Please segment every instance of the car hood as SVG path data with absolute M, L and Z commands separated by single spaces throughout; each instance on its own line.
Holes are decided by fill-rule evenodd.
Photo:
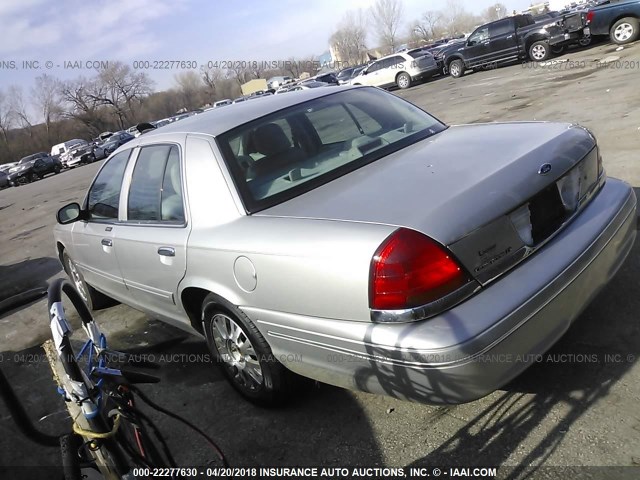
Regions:
M 411 228 L 423 232 L 447 246 L 469 233 L 518 207 L 561 176 L 593 149 L 596 141 L 587 130 L 575 125 L 538 122 L 525 123 L 479 124 L 451 127 L 436 135 L 381 159 L 302 195 L 255 214 L 265 216 L 309 218 L 384 224 Z M 542 165 L 549 163 L 553 169 L 546 175 L 539 174 Z

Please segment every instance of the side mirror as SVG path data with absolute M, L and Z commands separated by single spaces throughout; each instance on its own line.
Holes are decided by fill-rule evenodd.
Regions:
M 83 213 L 79 204 L 74 202 L 63 207 L 57 212 L 56 218 L 59 224 L 64 225 L 72 223 L 81 220 L 85 219 L 85 215 Z

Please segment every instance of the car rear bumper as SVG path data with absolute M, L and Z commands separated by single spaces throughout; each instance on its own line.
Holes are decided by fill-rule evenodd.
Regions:
M 577 218 L 541 250 L 518 267 L 468 300 L 437 317 L 420 322 L 404 324 L 378 324 L 315 318 L 245 307 L 244 311 L 253 319 L 270 344 L 277 358 L 293 371 L 329 384 L 431 404 L 458 404 L 481 398 L 504 385 L 532 364 L 561 337 L 586 306 L 615 274 L 632 248 L 636 234 L 636 199 L 632 189 L 624 182 L 609 178 L 602 190 Z

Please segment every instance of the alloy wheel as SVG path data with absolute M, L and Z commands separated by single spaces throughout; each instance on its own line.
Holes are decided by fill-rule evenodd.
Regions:
M 233 380 L 250 390 L 256 390 L 264 383 L 263 374 L 257 354 L 250 340 L 239 325 L 231 318 L 224 314 L 217 314 L 212 319 L 211 326 L 213 339 L 221 359 L 224 363 L 226 368 L 232 373 Z
M 533 47 L 532 52 L 532 56 L 533 56 L 535 60 L 541 60 L 545 57 L 546 53 L 546 48 L 542 45 L 537 45 Z
M 89 301 L 87 293 L 85 289 L 85 285 L 74 263 L 70 258 L 68 262 L 69 273 L 72 280 L 76 289 L 85 302 Z
M 632 25 L 628 23 L 622 23 L 615 29 L 614 34 L 615 38 L 620 42 L 624 42 L 628 40 L 632 37 L 634 33 L 634 29 Z

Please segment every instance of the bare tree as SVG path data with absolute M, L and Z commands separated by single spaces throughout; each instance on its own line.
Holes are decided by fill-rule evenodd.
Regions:
M 442 12 L 438 11 L 428 11 L 422 14 L 422 21 L 426 28 L 430 36 L 430 39 L 437 39 L 437 37 L 441 37 L 443 32 L 442 31 L 443 16 Z
M 46 138 L 48 143 L 51 143 L 51 131 L 53 123 L 59 118 L 62 112 L 62 108 L 60 94 L 59 81 L 54 77 L 44 74 L 35 78 L 35 85 L 31 90 L 32 101 L 34 106 L 42 116 L 46 130 Z
M 403 11 L 403 6 L 401 0 L 377 0 L 370 10 L 371 18 L 376 29 L 379 38 L 380 46 L 386 48 L 392 52 L 395 51 L 398 44 L 398 31 L 402 17 Z
M 217 87 L 220 81 L 225 78 L 225 74 L 220 68 L 214 68 L 204 69 L 204 67 L 201 71 L 201 77 L 204 84 L 207 90 L 207 95 L 209 100 L 213 101 L 216 99 Z
M 15 85 L 11 85 L 8 90 L 9 103 L 10 107 L 10 113 L 20 126 L 28 131 L 30 137 L 33 137 L 33 125 L 29 117 L 28 107 L 24 99 L 22 87 Z
M 337 57 L 335 60 L 350 65 L 356 65 L 362 63 L 366 58 L 366 38 L 367 32 L 365 15 L 361 9 L 354 11 L 348 11 L 344 16 L 339 24 L 337 29 L 330 38 L 330 43 Z
M 130 66 L 120 62 L 110 62 L 109 67 L 99 72 L 94 89 L 87 93 L 100 105 L 107 106 L 116 117 L 119 128 L 123 129 L 136 119 L 136 111 L 144 97 L 150 94 L 153 83 L 145 73 L 132 70 Z
M 472 31 L 477 24 L 481 23 L 482 21 L 466 10 L 461 0 L 448 0 L 445 11 L 444 22 L 449 36 L 455 37 Z
M 490 22 L 498 20 L 503 18 L 507 16 L 508 12 L 507 7 L 501 3 L 497 3 L 494 5 L 486 8 L 483 14 L 483 18 L 486 22 Z
M 204 87 L 202 83 L 202 78 L 195 71 L 187 70 L 176 75 L 175 79 L 182 102 L 182 107 L 190 111 L 195 109 L 203 104 L 203 95 L 202 95 Z
M 6 148 L 9 153 L 11 152 L 8 136 L 8 132 L 11 128 L 13 123 L 13 118 L 10 104 L 7 97 L 4 92 L 0 89 L 0 132 Z
M 60 94 L 62 99 L 66 104 L 66 108 L 63 116 L 77 121 L 85 125 L 92 135 L 96 135 L 103 131 L 106 124 L 107 123 L 101 114 L 100 107 L 105 104 L 98 97 L 95 92 L 100 89 L 96 84 L 96 79 L 88 79 L 81 77 L 75 80 L 62 82 L 60 85 Z

